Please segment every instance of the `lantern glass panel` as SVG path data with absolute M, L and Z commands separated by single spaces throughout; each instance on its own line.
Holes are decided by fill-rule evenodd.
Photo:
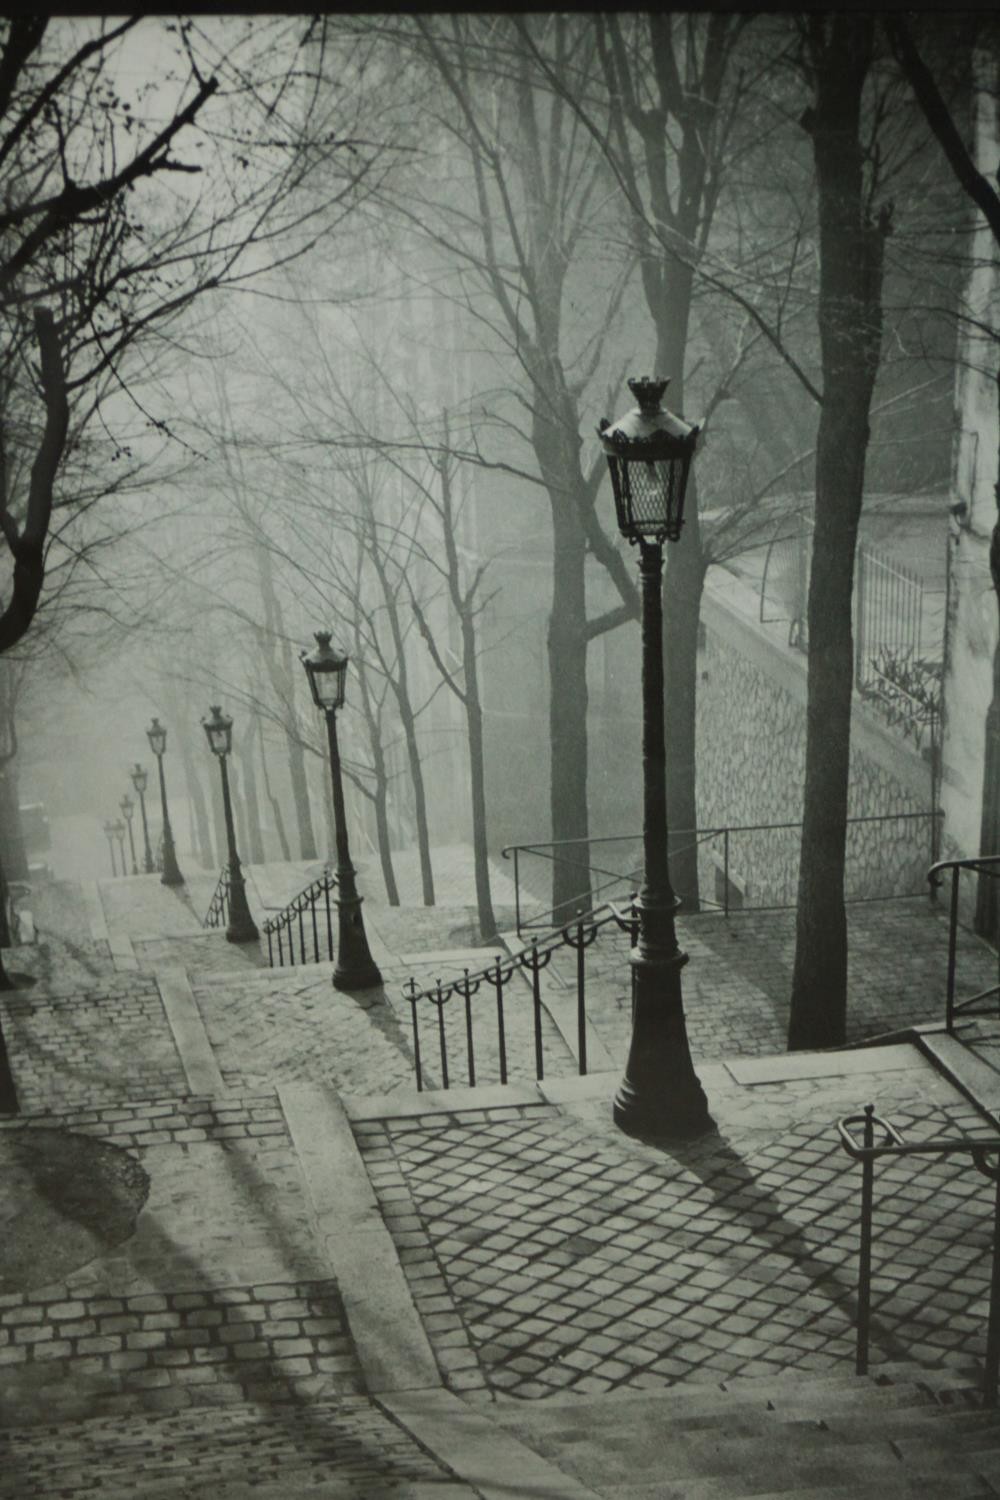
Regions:
M 312 664 L 310 670 L 310 678 L 316 703 L 320 707 L 327 710 L 340 708 L 344 705 L 345 693 L 346 661 L 330 667 Z
M 211 751 L 218 756 L 224 756 L 229 753 L 231 746 L 232 718 L 222 715 L 218 707 L 212 707 L 212 718 L 207 718 L 202 720 Z
M 136 790 L 140 794 L 145 792 L 149 774 L 137 762 L 131 773 L 131 779 Z
M 689 455 L 656 461 L 630 460 L 618 457 L 609 459 L 615 497 L 618 524 L 622 534 L 631 539 L 648 538 L 678 540 L 683 522 L 682 509 Z
M 160 724 L 158 719 L 154 718 L 150 727 L 147 731 L 147 735 L 151 749 L 156 756 L 164 755 L 167 735 L 165 727 Z

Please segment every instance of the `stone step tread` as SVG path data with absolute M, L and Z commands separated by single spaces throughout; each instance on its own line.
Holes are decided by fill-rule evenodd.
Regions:
M 203 1478 L 180 1474 L 167 1481 L 151 1479 L 144 1473 L 141 1482 L 110 1486 L 100 1481 L 96 1486 L 81 1478 L 78 1483 L 59 1487 L 58 1496 L 81 1500 L 136 1500 L 137 1494 L 143 1500 L 205 1500 L 209 1492 L 213 1500 L 290 1500 L 308 1496 L 312 1500 L 477 1500 L 476 1491 L 458 1479 L 423 1481 L 382 1479 L 373 1474 L 343 1480 L 325 1475 L 315 1480 L 303 1474 L 286 1472 L 280 1479 L 252 1481 L 236 1477 L 211 1480 L 210 1492 Z M 18 1487 L 11 1489 L 0 1482 L 0 1500 L 52 1500 L 52 1490 L 45 1488 L 35 1490 Z
M 894 1479 L 881 1475 L 875 1480 L 854 1476 L 830 1483 L 802 1481 L 777 1489 L 748 1488 L 746 1480 L 701 1479 L 694 1490 L 687 1481 L 676 1483 L 657 1481 L 646 1483 L 602 1486 L 601 1493 L 605 1500 L 928 1500 L 928 1494 L 935 1500 L 996 1500 L 997 1490 L 986 1481 L 970 1476 L 936 1477 L 931 1491 L 923 1479 L 904 1475 Z

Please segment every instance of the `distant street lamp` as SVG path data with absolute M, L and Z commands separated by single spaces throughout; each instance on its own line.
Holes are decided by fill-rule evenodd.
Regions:
M 146 731 L 151 749 L 156 757 L 158 764 L 163 832 L 162 837 L 163 853 L 162 884 L 170 886 L 184 884 L 184 879 L 177 864 L 172 833 L 169 818 L 163 764 L 167 733 L 165 728 L 159 722 L 158 718 L 154 717 L 151 726 Z
M 144 859 L 145 873 L 152 873 L 156 870 L 150 843 L 144 795 L 149 777 L 146 771 L 139 763 L 135 763 L 130 775 L 134 787 L 139 797 L 144 844 Z
M 636 902 L 640 930 L 631 954 L 633 1011 L 632 1036 L 625 1074 L 614 1101 L 613 1113 L 616 1124 L 629 1135 L 676 1136 L 696 1135 L 713 1127 L 706 1098 L 692 1063 L 684 1017 L 680 972 L 688 957 L 678 947 L 674 914 L 678 902 L 671 885 L 668 864 L 661 582 L 664 539 L 675 543 L 680 536 L 688 474 L 699 430 L 661 406 L 666 379 L 630 379 L 627 384 L 640 405 L 612 425 L 603 419 L 598 430 L 610 470 L 618 527 L 631 544 L 638 544 L 642 600 L 643 800 L 644 879 Z
M 113 875 L 117 877 L 118 871 L 114 848 L 114 828 L 110 820 L 106 820 L 103 826 L 103 830 L 107 839 L 111 861 Z
M 126 792 L 119 804 L 126 823 L 132 863 L 132 874 L 136 876 L 138 872 L 132 826 L 132 820 L 134 813 L 134 803 Z
M 224 813 L 228 850 L 229 916 L 226 937 L 231 942 L 247 942 L 259 940 L 259 933 L 249 910 L 240 860 L 237 853 L 227 763 L 232 741 L 232 718 L 222 714 L 219 706 L 211 706 L 211 716 L 202 720 L 210 748 L 219 760 L 222 782 Z
M 119 819 L 112 824 L 112 831 L 118 843 L 121 866 L 121 876 L 127 875 L 127 870 L 124 847 L 125 833 L 125 824 Z
M 329 748 L 337 857 L 336 882 L 336 903 L 338 911 L 338 939 L 337 960 L 332 981 L 335 988 L 344 991 L 360 990 L 382 985 L 382 976 L 370 953 L 361 908 L 363 899 L 357 893 L 354 868 L 350 858 L 336 722 L 337 710 L 344 705 L 346 676 L 349 658 L 338 656 L 330 647 L 331 635 L 327 632 L 316 632 L 317 650 L 300 653 L 315 703 L 325 714 Z

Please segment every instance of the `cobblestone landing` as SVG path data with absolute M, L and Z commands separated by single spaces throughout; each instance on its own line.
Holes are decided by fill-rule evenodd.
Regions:
M 831 1110 L 810 1082 L 786 1087 L 771 1130 L 759 1106 L 752 1129 L 736 1128 L 669 1152 L 620 1138 L 603 1112 L 573 1115 L 542 1105 L 357 1125 L 358 1139 L 438 1360 L 455 1390 L 490 1390 L 533 1399 L 565 1390 L 583 1394 L 663 1387 L 686 1379 L 849 1369 L 853 1360 L 859 1173 L 839 1147 L 832 1121 L 857 1108 L 856 1085 Z M 907 1161 L 880 1166 L 876 1182 L 873 1362 L 907 1357 L 932 1366 L 955 1356 L 982 1358 L 992 1217 L 992 1186 L 966 1164 Z M 883 1087 L 879 1105 L 909 1138 L 951 1132 L 970 1120 L 967 1110 L 892 1099 Z

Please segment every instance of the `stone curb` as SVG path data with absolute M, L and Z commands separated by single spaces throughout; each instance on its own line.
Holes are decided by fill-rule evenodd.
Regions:
M 441 1378 L 428 1338 L 416 1309 L 393 1241 L 385 1224 L 345 1110 L 334 1091 L 314 1084 L 278 1085 L 278 1095 L 303 1174 L 318 1242 L 336 1279 L 367 1388 L 371 1394 L 440 1388 Z
M 154 976 L 179 1058 L 191 1093 L 196 1096 L 213 1097 L 228 1092 L 217 1064 L 202 1016 L 193 995 L 186 970 L 180 967 L 168 968 L 157 969 Z
M 80 886 L 86 911 L 91 940 L 97 942 L 110 940 L 106 917 L 100 895 L 99 882 L 92 880 L 80 881 Z
M 544 1500 L 601 1500 L 596 1492 L 565 1473 L 449 1391 L 440 1389 L 377 1397 L 379 1406 L 408 1430 L 417 1441 L 476 1490 L 483 1500 Z

